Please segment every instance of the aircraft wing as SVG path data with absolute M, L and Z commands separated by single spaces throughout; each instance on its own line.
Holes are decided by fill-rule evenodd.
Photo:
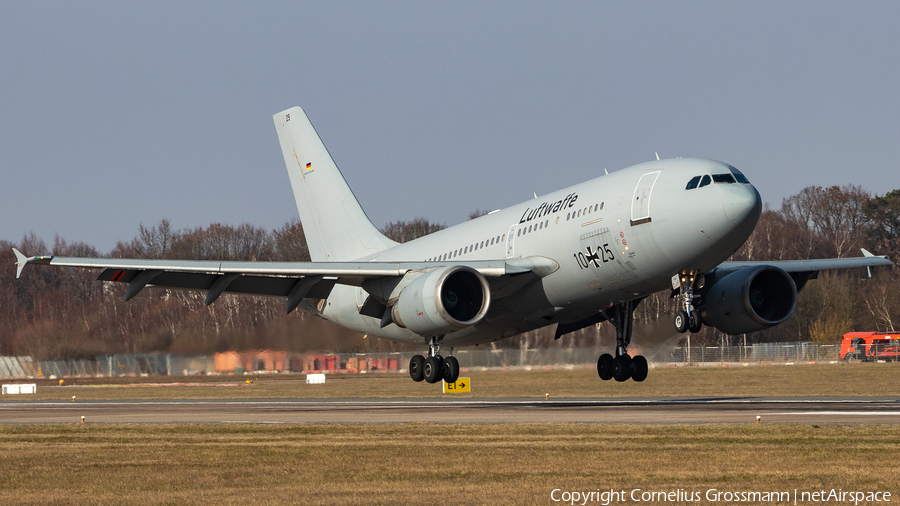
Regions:
M 718 271 L 732 271 L 747 267 L 763 265 L 777 267 L 789 273 L 813 273 L 823 270 L 894 265 L 886 256 L 876 256 L 862 248 L 863 257 L 825 259 L 770 261 L 754 261 L 724 262 L 713 270 Z
M 125 300 L 129 300 L 147 286 L 192 290 L 207 291 L 207 304 L 211 304 L 223 293 L 287 297 L 290 310 L 304 298 L 327 298 L 335 284 L 359 286 L 367 279 L 401 277 L 409 272 L 447 265 L 464 265 L 478 271 L 487 278 L 503 278 L 529 273 L 542 277 L 558 269 L 556 262 L 542 257 L 495 260 L 437 263 L 421 262 L 253 262 L 162 260 L 42 256 L 27 257 L 14 248 L 18 278 L 26 264 L 102 269 L 97 280 L 128 283 Z

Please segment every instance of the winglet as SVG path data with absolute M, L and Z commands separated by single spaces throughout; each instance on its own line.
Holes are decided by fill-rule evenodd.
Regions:
M 14 253 L 16 256 L 17 273 L 16 278 L 19 278 L 24 267 L 27 263 L 34 262 L 40 264 L 50 264 L 54 257 L 52 256 L 39 256 L 27 257 L 16 248 L 12 248 Z
M 872 253 L 867 250 L 863 248 L 861 248 L 862 254 L 866 257 L 876 257 Z M 872 271 L 871 266 L 867 266 L 867 273 L 869 278 L 873 277 L 872 276 Z M 887 258 L 886 256 L 882 256 L 882 258 Z
M 28 258 L 18 250 L 16 248 L 12 248 L 17 260 L 16 263 L 17 267 L 17 271 L 16 278 L 19 278 L 24 267 L 28 262 L 35 257 Z

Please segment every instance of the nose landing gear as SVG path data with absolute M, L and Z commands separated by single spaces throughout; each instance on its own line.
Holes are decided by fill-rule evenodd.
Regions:
M 420 382 L 424 380 L 428 383 L 436 383 L 442 380 L 448 383 L 452 383 L 456 382 L 459 376 L 459 363 L 457 359 L 451 355 L 445 358 L 440 355 L 440 348 L 443 336 L 431 337 L 429 344 L 429 356 L 426 358 L 420 355 L 415 355 L 411 358 L 408 370 L 413 381 Z
M 694 294 L 694 284 L 698 289 L 703 288 L 704 282 L 704 278 L 701 273 L 695 280 L 694 274 L 686 274 L 682 273 L 673 277 L 673 289 L 679 289 L 678 297 L 683 308 L 678 310 L 675 315 L 674 322 L 677 332 L 682 333 L 689 331 L 692 333 L 698 333 L 702 328 L 702 320 L 699 312 L 694 305 L 694 300 L 699 297 Z

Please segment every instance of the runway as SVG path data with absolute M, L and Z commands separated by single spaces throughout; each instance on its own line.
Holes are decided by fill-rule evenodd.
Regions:
M 122 400 L 73 402 L 53 401 L 24 401 L 0 402 L 0 424 L 79 423 L 83 415 L 87 423 L 404 423 L 408 422 L 465 423 L 628 423 L 651 424 L 755 423 L 758 415 L 763 423 L 838 424 L 900 424 L 900 399 L 884 397 L 832 397 L 782 398 L 573 398 L 555 399 L 491 398 L 458 400 L 432 399 L 326 399 L 192 400 Z

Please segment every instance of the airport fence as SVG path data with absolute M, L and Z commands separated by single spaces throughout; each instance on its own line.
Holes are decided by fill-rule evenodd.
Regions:
M 697 347 L 689 347 L 685 346 L 677 348 L 670 353 L 666 361 L 671 362 L 691 364 L 724 363 L 799 363 L 835 361 L 839 359 L 840 345 L 832 344 L 828 345 L 808 342 L 797 342 L 795 343 L 763 343 L 745 346 Z
M 405 371 L 413 352 L 387 353 L 299 353 L 265 350 L 257 351 L 219 353 L 212 355 L 144 354 L 102 355 L 94 359 L 37 361 L 29 357 L 0 357 L 0 378 L 48 378 L 171 375 L 183 376 L 221 374 L 260 374 L 280 372 L 299 373 L 359 373 L 373 371 Z M 783 364 L 838 361 L 840 345 L 796 342 L 792 343 L 763 343 L 744 346 L 684 346 L 643 352 L 654 366 L 681 365 L 760 364 Z M 462 368 L 474 370 L 590 367 L 595 364 L 601 350 L 589 348 L 518 349 L 485 347 L 453 351 Z

